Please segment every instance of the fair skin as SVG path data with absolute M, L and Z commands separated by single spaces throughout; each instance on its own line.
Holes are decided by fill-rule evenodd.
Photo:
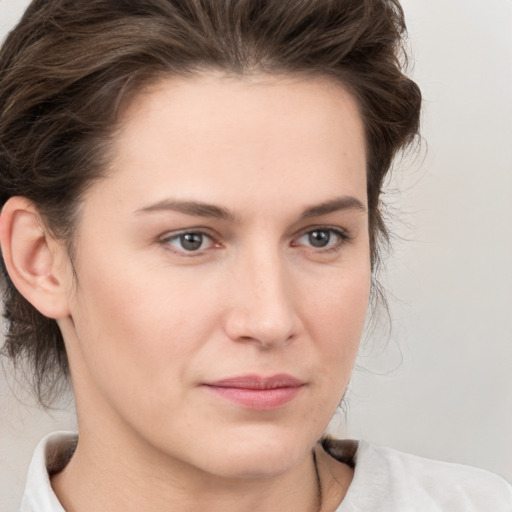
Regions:
M 312 451 L 340 402 L 351 374 L 366 313 L 370 284 L 370 268 L 363 126 L 354 100 L 342 87 L 326 80 L 262 76 L 234 78 L 211 72 L 194 78 L 162 80 L 138 95 L 128 107 L 113 146 L 113 158 L 106 177 L 97 181 L 85 194 L 76 231 L 74 261 L 75 277 L 64 245 L 47 234 L 32 204 L 15 197 L 3 208 L 2 247 L 9 247 L 4 257 L 18 289 L 46 315 L 56 318 L 64 335 L 76 398 L 80 437 L 76 453 L 64 471 L 52 478 L 52 486 L 67 511 L 179 510 L 185 512 L 203 511 L 316 512 L 319 498 Z M 350 483 L 353 471 L 315 447 L 322 491 L 322 512 L 332 511 L 340 503 Z M 31 236 L 20 236 L 29 225 Z

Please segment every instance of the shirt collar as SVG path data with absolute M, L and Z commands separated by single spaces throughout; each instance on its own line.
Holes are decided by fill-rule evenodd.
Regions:
M 50 480 L 50 476 L 58 472 L 64 468 L 75 448 L 78 438 L 77 433 L 60 431 L 50 434 L 41 440 L 37 446 L 29 468 L 25 490 L 19 512 L 65 512 L 54 492 L 51 486 Z

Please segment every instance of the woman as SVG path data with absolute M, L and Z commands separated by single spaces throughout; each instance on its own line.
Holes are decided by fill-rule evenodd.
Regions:
M 345 511 L 356 510 L 510 510 L 511 488 L 499 478 L 477 470 L 426 461 L 368 445 L 320 439 L 344 393 L 354 363 L 378 261 L 378 240 L 387 237 L 379 206 L 380 188 L 395 154 L 413 140 L 418 130 L 420 95 L 417 86 L 402 73 L 397 55 L 405 28 L 399 4 L 387 1 L 296 2 L 139 0 L 127 1 L 34 1 L 0 53 L 1 247 L 7 278 L 5 313 L 8 323 L 6 351 L 14 360 L 26 355 L 33 364 L 37 394 L 42 398 L 69 372 L 76 399 L 80 435 L 57 434 L 44 439 L 34 455 L 21 510 Z

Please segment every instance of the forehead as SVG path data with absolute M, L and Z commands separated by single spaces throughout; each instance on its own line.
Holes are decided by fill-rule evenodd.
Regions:
M 160 80 L 145 88 L 131 100 L 121 122 L 122 129 L 121 134 L 126 138 L 143 124 L 165 124 L 165 129 L 170 133 L 173 128 L 179 128 L 180 133 L 185 136 L 217 132 L 220 137 L 230 128 L 235 127 L 242 143 L 250 142 L 250 137 L 256 135 L 254 142 L 266 143 L 258 130 L 258 123 L 264 123 L 269 130 L 268 139 L 274 136 L 285 128 L 288 135 L 324 135 L 335 126 L 343 130 L 348 127 L 351 132 L 356 131 L 362 137 L 362 123 L 355 98 L 339 83 L 329 78 L 311 78 L 296 76 L 255 75 L 239 76 L 211 72 L 206 74 L 189 77 L 172 77 Z M 300 134 L 292 125 L 306 130 Z M 170 113 L 173 117 L 163 117 Z
M 170 194 L 174 188 L 185 187 L 185 194 L 201 194 L 207 196 L 221 186 L 224 198 L 232 191 L 238 195 L 243 192 L 246 200 L 260 192 L 265 182 L 276 200 L 276 190 L 288 196 L 291 191 L 314 194 L 314 188 L 323 190 L 324 195 L 332 188 L 344 187 L 343 194 L 359 195 L 366 190 L 366 161 L 363 125 L 356 101 L 343 87 L 327 79 L 312 79 L 258 75 L 247 77 L 236 77 L 212 73 L 189 78 L 171 78 L 159 81 L 138 94 L 125 111 L 114 142 L 110 177 L 122 176 L 124 193 L 141 195 L 144 188 L 152 202 L 161 190 Z M 200 197 L 205 201 L 218 198 Z

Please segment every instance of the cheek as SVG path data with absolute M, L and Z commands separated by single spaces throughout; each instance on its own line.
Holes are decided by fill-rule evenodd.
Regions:
M 315 327 L 322 329 L 331 336 L 336 336 L 340 339 L 350 339 L 354 333 L 360 331 L 364 322 L 368 305 L 371 279 L 369 262 L 367 265 L 363 254 L 359 264 L 331 269 L 328 274 L 317 280 L 309 279 L 303 289 L 301 301 L 308 304 L 309 318 Z
M 307 293 L 309 308 L 307 328 L 316 345 L 319 356 L 326 371 L 325 377 L 336 390 L 347 385 L 355 361 L 367 313 L 370 289 L 370 275 L 369 266 L 362 265 L 358 269 L 332 278 L 327 286 L 322 290 L 310 289 Z
M 198 348 L 209 336 L 215 324 L 214 313 L 207 289 L 202 288 L 198 294 L 189 289 L 190 282 L 175 275 L 168 279 L 160 271 L 133 267 L 126 258 L 122 267 L 115 265 L 116 258 L 108 265 L 98 257 L 95 265 L 92 256 L 86 268 L 79 269 L 80 284 L 73 309 L 73 317 L 81 364 L 86 366 L 89 378 L 107 393 L 132 397 L 140 395 L 146 400 L 151 400 L 151 394 L 157 394 L 160 381 L 172 382 L 186 379 L 187 370 Z M 197 311 L 201 311 L 201 322 L 197 322 Z M 86 271 L 94 268 L 94 272 Z

